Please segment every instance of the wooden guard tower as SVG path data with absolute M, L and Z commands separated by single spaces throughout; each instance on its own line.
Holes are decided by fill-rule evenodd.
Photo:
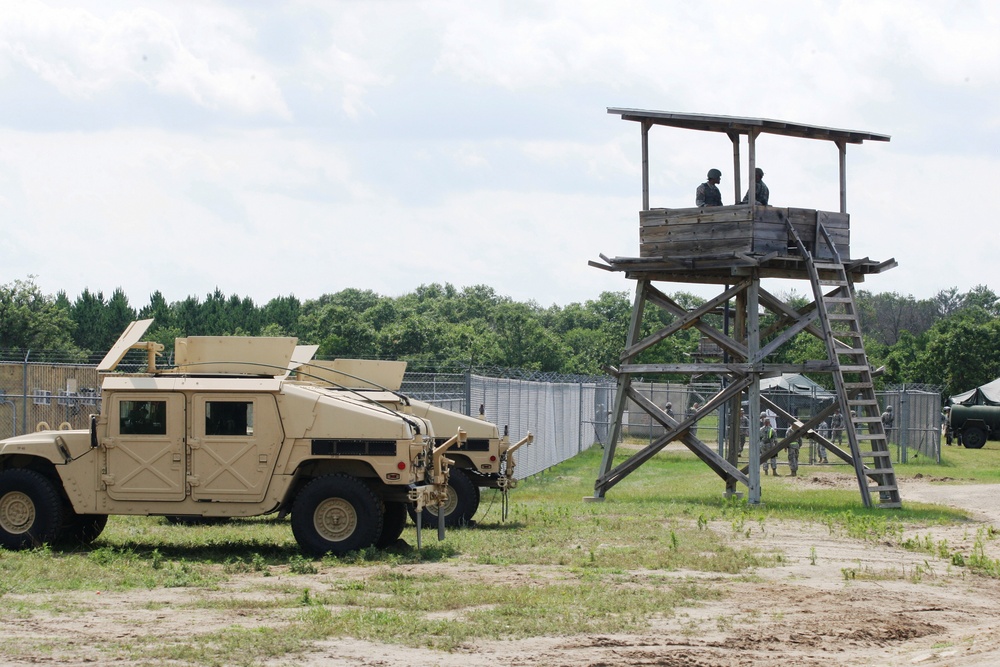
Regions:
M 853 285 L 897 265 L 893 259 L 882 262 L 851 258 L 849 217 L 846 208 L 846 145 L 889 140 L 889 136 L 764 119 L 609 108 L 608 112 L 640 124 L 642 152 L 642 210 L 640 214 L 640 257 L 604 257 L 590 265 L 609 271 L 619 271 L 637 283 L 626 345 L 617 368 L 608 369 L 618 379 L 610 440 L 604 452 L 593 500 L 602 500 L 607 491 L 675 439 L 683 443 L 724 480 L 729 494 L 740 484 L 747 486 L 749 503 L 760 503 L 760 464 L 803 436 L 814 440 L 854 468 L 865 507 L 900 508 L 899 493 L 862 338 Z M 748 204 L 695 208 L 649 208 L 648 135 L 653 125 L 725 133 L 732 141 L 735 202 L 742 201 L 740 145 L 744 136 L 748 150 L 748 192 L 755 192 L 756 140 L 763 133 L 831 141 L 839 151 L 840 212 L 758 205 L 751 196 Z M 662 373 L 721 376 L 723 388 L 693 414 L 676 420 L 631 387 L 633 375 L 648 378 Z M 784 373 L 831 373 L 838 399 L 806 422 L 799 421 L 760 393 L 760 379 Z M 637 364 L 636 357 L 645 350 L 691 326 L 721 349 L 721 358 L 694 357 L 691 364 Z M 666 429 L 664 435 L 612 468 L 628 398 Z M 826 357 L 798 365 L 768 361 L 779 348 L 804 331 L 825 343 Z M 685 310 L 656 285 L 662 282 L 720 285 L 721 292 L 697 309 Z M 767 277 L 808 280 L 815 301 L 802 308 L 792 308 L 760 285 Z M 728 448 L 717 452 L 693 435 L 690 427 L 724 405 Z M 763 406 L 793 425 L 793 432 L 762 452 L 757 419 Z M 838 408 L 843 416 L 849 449 L 842 449 L 814 430 Z M 641 322 L 646 305 L 657 306 L 674 316 L 671 324 L 641 339 Z M 739 468 L 738 455 L 741 404 L 746 400 L 750 419 L 748 465 Z M 732 328 L 721 330 L 705 317 L 725 306 L 732 309 Z M 760 329 L 761 308 L 777 317 L 765 331 Z

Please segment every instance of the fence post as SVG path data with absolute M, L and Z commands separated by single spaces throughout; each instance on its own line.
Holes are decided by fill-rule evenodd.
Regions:
M 27 434 L 28 392 L 28 360 L 30 356 L 30 349 L 26 351 L 26 352 L 23 362 L 23 376 L 22 399 L 22 427 L 21 434 Z
M 895 430 L 898 434 L 900 450 L 903 464 L 908 461 L 909 405 L 908 394 L 904 383 L 901 388 L 899 393 L 900 401 L 900 428 Z
M 471 369 L 467 369 L 464 374 L 465 388 L 465 396 L 466 416 L 473 416 L 471 384 Z

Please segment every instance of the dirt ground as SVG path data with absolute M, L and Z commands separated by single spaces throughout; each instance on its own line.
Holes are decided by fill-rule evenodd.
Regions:
M 467 667 L 486 663 L 497 666 L 714 666 L 751 665 L 794 667 L 829 665 L 974 666 L 1000 664 L 1000 580 L 974 575 L 944 559 L 921 552 L 864 542 L 833 533 L 820 523 L 768 522 L 762 528 L 754 523 L 749 537 L 736 538 L 785 554 L 780 566 L 757 570 L 752 577 L 677 572 L 677 578 L 700 577 L 727 591 L 722 600 L 682 609 L 658 619 L 642 634 L 543 637 L 514 641 L 477 641 L 450 653 L 346 639 L 318 642 L 310 652 L 271 662 L 269 666 L 426 666 Z M 6 614 L 0 626 L 4 641 L 19 637 L 32 646 L 48 641 L 62 648 L 13 659 L 0 655 L 0 665 L 30 664 L 91 665 L 111 662 L 100 645 L 151 634 L 167 640 L 237 625 L 249 627 L 276 622 L 273 611 L 244 611 L 191 607 L 195 598 L 261 595 L 259 582 L 234 580 L 225 590 L 211 591 L 183 588 L 88 596 L 89 612 L 50 616 Z M 906 534 L 941 542 L 969 554 L 979 529 L 1000 525 L 1000 485 L 940 483 L 930 479 L 900 481 L 903 502 L 934 502 L 971 510 L 975 521 L 961 526 L 937 527 Z M 440 567 L 451 576 L 483 576 L 484 565 L 439 563 L 405 566 L 417 573 Z M 827 473 L 800 477 L 794 483 L 806 485 L 854 485 L 853 476 Z M 311 580 L 295 575 L 295 585 L 321 591 L 331 583 L 321 572 Z M 985 542 L 987 556 L 1000 559 L 1000 539 Z

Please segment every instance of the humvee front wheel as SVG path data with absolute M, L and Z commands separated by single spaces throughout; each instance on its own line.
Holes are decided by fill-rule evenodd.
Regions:
M 293 533 L 303 552 L 317 557 L 327 553 L 338 555 L 373 545 L 382 533 L 383 522 L 382 503 L 372 490 L 357 478 L 339 473 L 320 477 L 308 483 L 297 496 L 292 506 L 291 522 Z
M 46 477 L 32 470 L 8 469 L 0 473 L 0 546 L 13 550 L 26 549 L 53 542 L 57 537 L 63 521 L 62 501 L 56 488 Z

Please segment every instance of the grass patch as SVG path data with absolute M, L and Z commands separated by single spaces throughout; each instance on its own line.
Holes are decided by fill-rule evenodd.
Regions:
M 604 502 L 588 502 L 603 451 L 594 449 L 521 483 L 512 495 L 509 521 L 499 522 L 499 496 L 485 490 L 476 528 L 449 531 L 446 542 L 437 542 L 433 530 L 424 531 L 422 551 L 368 549 L 341 557 L 304 559 L 292 537 L 289 522 L 273 518 L 239 519 L 218 525 L 183 526 L 148 517 L 112 517 L 104 534 L 89 549 L 0 552 L 0 618 L 87 613 L 86 593 L 185 588 L 205 593 L 180 607 L 142 600 L 134 608 L 206 613 L 226 624 L 183 636 L 140 635 L 94 648 L 104 660 L 123 658 L 154 664 L 168 661 L 190 665 L 259 664 L 305 651 L 316 641 L 344 636 L 449 650 L 478 639 L 518 639 L 534 636 L 643 631 L 654 618 L 721 595 L 718 580 L 753 580 L 756 569 L 782 563 L 782 553 L 758 550 L 746 537 L 767 533 L 769 523 L 787 519 L 820 522 L 834 532 L 870 542 L 901 542 L 903 524 L 921 526 L 962 521 L 966 515 L 955 509 L 907 503 L 901 511 L 863 509 L 856 489 L 819 490 L 781 478 L 767 482 L 763 506 L 723 497 L 723 482 L 687 451 L 662 451 L 609 492 Z M 958 557 L 946 544 L 918 540 L 912 547 L 980 573 L 1000 577 L 1000 566 L 985 555 L 983 547 Z M 967 455 L 993 455 L 987 450 L 946 452 L 951 477 L 966 479 L 988 474 L 981 461 Z M 844 580 L 932 576 L 930 565 L 909 572 L 845 568 Z M 39 638 L 11 651 L 45 653 L 48 639 Z M 412 525 L 401 536 L 412 546 L 417 540 Z M 925 469 L 908 463 L 905 474 Z M 253 620 L 241 625 L 234 611 Z

